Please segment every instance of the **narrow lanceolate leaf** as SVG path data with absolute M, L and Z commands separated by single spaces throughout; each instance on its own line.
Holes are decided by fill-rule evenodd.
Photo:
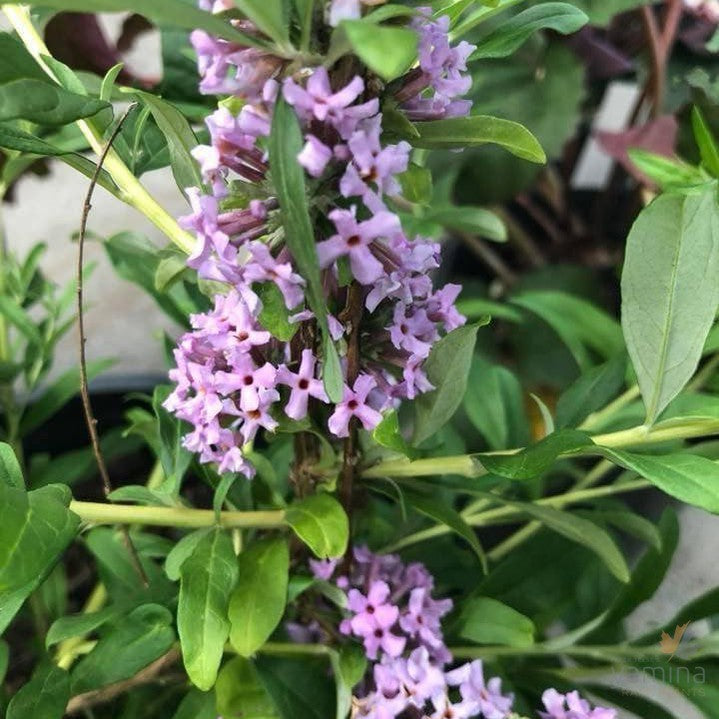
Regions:
M 603 529 L 590 521 L 579 517 L 568 512 L 532 503 L 508 502 L 511 506 L 515 506 L 529 516 L 541 522 L 547 527 L 573 541 L 585 546 L 600 557 L 612 574 L 625 583 L 630 580 L 630 573 L 625 559 L 612 537 Z
M 323 335 L 324 367 L 324 381 L 329 398 L 334 402 L 341 401 L 343 394 L 343 377 L 336 348 L 330 337 L 327 321 L 328 312 L 323 294 L 314 234 L 308 208 L 303 168 L 296 159 L 304 144 L 298 120 L 293 110 L 283 99 L 279 99 L 275 108 L 269 144 L 269 154 L 272 177 L 282 212 L 286 241 L 301 274 L 307 282 L 306 292 L 309 304 L 316 317 Z
M 408 138 L 409 142 L 416 147 L 431 149 L 455 149 L 490 144 L 500 145 L 514 155 L 531 162 L 542 164 L 546 162 L 546 156 L 539 142 L 529 130 L 519 123 L 490 116 L 478 115 L 469 117 L 415 123 L 415 126 L 421 135 L 417 138 Z
M 570 428 L 552 433 L 540 441 L 515 454 L 501 455 L 484 454 L 479 456 L 479 460 L 488 471 L 512 479 L 529 479 L 539 476 L 549 470 L 556 459 L 562 454 L 575 452 L 593 444 L 591 438 L 582 432 Z
M 517 647 L 528 647 L 534 645 L 535 626 L 531 619 L 518 612 L 511 607 L 489 597 L 478 597 L 467 600 L 460 608 L 459 626 L 455 632 L 463 639 L 480 644 L 503 645 Z
M 181 191 L 191 187 L 202 187 L 203 183 L 199 167 L 191 154 L 191 150 L 198 145 L 195 135 L 188 122 L 179 110 L 171 104 L 149 93 L 137 92 L 137 96 L 150 110 L 157 125 L 166 138 L 170 154 L 172 172 L 177 184 Z
M 653 483 L 663 491 L 683 502 L 696 506 L 713 513 L 719 513 L 719 464 L 707 458 L 691 454 L 644 455 L 603 447 L 598 449 L 606 458 L 623 467 L 636 472 Z
M 79 525 L 79 518 L 67 509 L 71 498 L 68 488 L 58 485 L 50 485 L 29 493 L 4 483 L 0 482 L 0 633 L 2 633 L 29 594 L 39 585 L 75 536 Z
M 222 658 L 225 643 L 229 635 L 230 625 L 227 615 L 230 596 L 238 580 L 238 564 L 229 533 L 216 528 L 200 540 L 189 557 L 181 566 L 181 582 L 177 617 L 178 629 L 185 668 L 191 681 L 201 690 L 207 691 L 214 685 Z
M 81 118 L 89 117 L 108 107 L 107 103 L 90 97 L 70 92 L 59 86 L 44 81 L 33 79 L 19 79 L 0 85 L 0 121 L 21 119 L 45 125 L 64 125 Z
M 289 553 L 286 541 L 281 538 L 258 541 L 239 555 L 239 571 L 241 580 L 230 601 L 229 616 L 231 624 L 230 640 L 237 653 L 246 657 L 253 655 L 266 642 L 281 620 L 287 601 L 287 594 L 289 563 Z
M 278 43 L 288 43 L 288 19 L 285 14 L 283 0 L 263 0 L 259 2 L 255 0 L 235 0 L 235 3 L 242 13 L 261 31 Z
M 477 557 L 484 572 L 488 572 L 488 563 L 485 553 L 473 528 L 468 525 L 460 514 L 452 507 L 434 498 L 414 493 L 406 492 L 405 496 L 410 505 L 418 511 L 434 521 L 446 526 L 465 541 L 471 548 Z
M 371 69 L 387 81 L 393 80 L 408 70 L 416 58 L 417 54 L 418 37 L 417 33 L 411 30 L 397 27 L 388 27 L 361 20 L 344 21 L 341 26 L 345 33 L 353 50 L 362 61 Z
M 565 35 L 575 32 L 587 23 L 588 19 L 585 13 L 568 3 L 556 2 L 547 2 L 527 9 L 503 23 L 493 32 L 478 42 L 478 47 L 471 56 L 470 60 L 485 58 L 501 58 L 510 55 L 528 40 L 535 32 L 546 29 L 550 29 Z
M 477 332 L 481 324 L 476 323 L 455 329 L 434 345 L 424 367 L 427 376 L 435 390 L 419 397 L 415 403 L 415 421 L 413 444 L 417 445 L 430 437 L 449 421 L 461 403 L 465 393 L 476 341 Z
M 300 539 L 320 558 L 334 558 L 343 556 L 346 550 L 349 538 L 349 524 L 347 516 L 344 510 L 337 500 L 325 493 L 319 493 L 293 503 L 286 512 L 286 521 Z
M 48 663 L 37 668 L 29 682 L 23 686 L 11 700 L 7 710 L 7 719 L 60 719 L 64 716 L 66 707 L 70 697 L 70 684 L 69 677 L 66 671 L 55 665 Z
M 612 398 L 619 392 L 624 383 L 627 360 L 625 353 L 621 353 L 602 365 L 592 368 L 578 378 L 560 397 L 557 403 L 556 414 L 556 424 L 558 428 L 577 427 L 592 413 L 607 405 Z
M 695 106 L 692 111 L 692 125 L 695 139 L 700 151 L 703 166 L 715 177 L 719 177 L 719 147 L 711 129 L 708 125 L 700 109 Z
M 666 406 L 681 390 L 696 370 L 706 338 L 711 327 L 719 304 L 719 219 L 714 188 L 701 194 L 689 195 L 666 194 L 659 197 L 640 214 L 629 235 L 622 278 L 622 325 L 626 342 L 645 404 L 647 422 L 652 423 Z

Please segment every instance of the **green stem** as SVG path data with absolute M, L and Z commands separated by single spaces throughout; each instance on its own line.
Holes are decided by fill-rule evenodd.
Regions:
M 636 647 L 627 645 L 571 646 L 559 649 L 555 649 L 541 645 L 520 648 L 505 646 L 472 646 L 450 647 L 449 650 L 456 659 L 474 659 L 478 658 L 487 659 L 509 657 L 542 657 L 563 656 L 612 662 L 620 658 L 641 658 L 651 656 L 662 656 L 660 647 L 648 646 Z
M 157 202 L 137 179 L 115 151 L 111 149 L 107 154 L 103 166 L 118 187 L 124 201 L 147 217 L 151 222 L 182 250 L 189 254 L 193 250 L 195 242 L 192 236 L 180 227 L 174 218 L 163 208 Z M 33 25 L 27 8 L 19 5 L 4 5 L 3 11 L 27 49 L 43 69 L 52 79 L 61 84 L 52 69 L 44 60 L 43 56 L 50 57 L 50 52 Z M 77 120 L 77 125 L 95 153 L 99 156 L 104 151 L 102 134 L 91 123 L 85 120 Z
M 24 467 L 24 458 L 22 445 L 19 434 L 21 412 L 18 406 L 12 382 L 0 383 L 0 409 L 5 417 L 8 444 L 11 446 L 21 466 Z M 0 312 L 0 362 L 12 362 L 12 351 L 9 333 L 9 325 L 4 315 Z M 8 252 L 2 219 L 0 216 L 0 297 L 6 293 L 5 273 Z
M 329 646 L 314 644 L 301 644 L 273 642 L 267 642 L 259 650 L 261 654 L 292 656 L 302 655 L 303 656 L 326 656 L 331 654 L 332 650 Z
M 708 419 L 669 422 L 663 426 L 651 427 L 644 425 L 625 430 L 591 437 L 596 445 L 615 449 L 648 445 L 680 439 L 687 439 L 719 434 L 719 419 Z M 460 455 L 462 456 L 430 458 L 412 461 L 404 459 L 383 461 L 362 471 L 363 478 L 376 478 L 383 477 L 406 478 L 451 474 L 471 478 L 478 478 L 487 474 L 487 470 L 482 466 L 479 455 Z M 492 454 L 510 455 L 519 453 L 524 448 L 518 448 Z M 581 452 L 586 455 L 593 454 L 592 447 L 588 446 Z M 560 456 L 577 455 L 575 451 Z
M 284 510 L 264 511 L 232 511 L 222 512 L 217 523 L 215 511 L 180 507 L 135 506 L 115 504 L 72 501 L 69 508 L 86 523 L 97 525 L 132 525 L 165 526 L 191 528 L 200 528 L 218 526 L 226 528 L 259 528 L 272 529 L 286 526 Z
M 579 428 L 583 430 L 590 430 L 603 425 L 612 416 L 639 397 L 641 393 L 638 385 L 634 385 L 602 409 L 589 415 Z
M 648 480 L 636 480 L 634 481 L 571 492 L 561 495 L 542 498 L 533 502 L 538 505 L 562 508 L 568 505 L 617 494 L 645 489 L 654 485 Z M 502 506 L 472 515 L 463 517 L 470 526 L 479 527 L 511 521 L 515 518 L 522 515 L 521 510 L 510 506 Z M 404 537 L 389 547 L 384 548 L 382 552 L 393 552 L 420 542 L 450 533 L 452 529 L 442 524 L 438 524 Z

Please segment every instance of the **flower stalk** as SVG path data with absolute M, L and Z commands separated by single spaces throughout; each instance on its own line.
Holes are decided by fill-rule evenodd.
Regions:
M 112 148 L 104 159 L 103 166 L 119 189 L 119 197 L 150 220 L 154 225 L 185 253 L 191 253 L 195 245 L 193 237 L 179 226 L 177 222 L 152 196 L 133 174 L 117 153 Z M 3 11 L 27 49 L 50 78 L 61 84 L 52 69 L 45 61 L 44 57 L 51 57 L 51 53 L 33 25 L 27 7 L 19 5 L 4 5 Z M 99 158 L 104 148 L 103 136 L 88 120 L 78 120 L 76 124 L 94 152 Z

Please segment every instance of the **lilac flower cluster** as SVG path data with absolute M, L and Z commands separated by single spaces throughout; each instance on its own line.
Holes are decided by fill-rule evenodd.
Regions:
M 406 564 L 396 555 L 376 555 L 364 547 L 355 547 L 349 574 L 338 572 L 338 560 L 309 561 L 316 579 L 333 582 L 346 594 L 347 614 L 339 625 L 340 634 L 360 639 L 370 663 L 367 679 L 361 683 L 354 704 L 353 718 L 382 719 L 420 715 L 427 719 L 510 719 L 514 697 L 502 693 L 501 680 L 496 677 L 485 680 L 483 662 L 476 660 L 448 670 L 453 658 L 444 641 L 440 620 L 453 608 L 451 599 L 433 599 L 434 579 L 423 564 L 418 563 Z M 593 708 L 574 691 L 564 696 L 551 688 L 543 694 L 544 711 L 540 713 L 541 719 L 616 719 L 616 710 Z
M 191 37 L 202 77 L 201 92 L 233 96 L 206 120 L 212 142 L 193 151 L 210 194 L 193 187 L 187 191 L 193 211 L 180 222 L 197 236 L 197 245 L 188 262 L 202 279 L 223 283 L 229 293 L 216 295 L 213 311 L 192 318 L 193 330 L 181 338 L 171 379 L 177 384 L 165 407 L 194 426 L 184 443 L 205 462 L 218 462 L 221 471 L 253 472 L 241 449 L 262 429 L 276 429 L 280 410 L 295 421 L 306 417 L 311 401 L 318 406 L 330 403 L 319 379 L 323 362 L 315 341 L 315 317 L 305 304 L 305 281 L 296 271 L 281 224 L 278 204 L 267 181 L 269 165 L 265 149 L 275 103 L 280 95 L 294 108 L 305 134 L 305 144 L 297 159 L 310 177 L 322 180 L 317 252 L 326 294 L 330 332 L 343 360 L 346 381 L 342 400 L 326 412 L 328 429 L 335 437 L 347 437 L 354 421 L 371 431 L 381 420 L 384 411 L 433 388 L 422 368 L 435 341 L 466 321 L 453 306 L 461 287 L 452 284 L 435 291 L 429 274 L 439 266 L 439 246 L 420 237 L 408 238 L 392 205 L 402 192 L 398 176 L 408 169 L 410 150 L 408 143 L 387 144 L 382 142 L 382 115 L 377 97 L 366 97 L 365 79 L 356 75 L 341 87 L 324 66 L 302 69 L 287 77 L 287 62 L 260 49 L 239 46 L 196 30 Z M 397 97 L 414 120 L 467 113 L 471 104 L 456 98 L 468 91 L 471 80 L 464 72 L 471 45 L 450 46 L 446 17 L 435 21 L 425 8 L 410 23 L 420 36 L 419 66 L 400 81 Z M 278 287 L 301 342 L 283 343 L 271 336 L 259 321 L 263 307 L 260 288 L 267 283 Z M 360 297 L 364 313 L 359 327 L 343 316 L 350 292 L 348 281 Z M 329 11 L 332 23 L 361 12 L 358 2 L 333 3 Z M 350 376 L 346 356 L 351 333 L 360 335 L 360 355 Z M 222 0 L 202 0 L 203 9 L 221 13 L 233 5 Z M 258 32 L 245 21 L 235 21 L 246 34 Z

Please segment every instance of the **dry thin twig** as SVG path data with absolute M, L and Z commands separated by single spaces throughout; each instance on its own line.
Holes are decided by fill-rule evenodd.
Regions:
M 98 705 L 107 703 L 135 687 L 148 684 L 162 679 L 161 674 L 172 666 L 178 661 L 180 654 L 178 649 L 174 648 L 129 679 L 108 686 L 100 689 L 77 695 L 71 699 L 66 709 L 66 715 L 77 714 Z
M 77 273 L 77 302 L 79 337 L 80 371 L 80 391 L 84 413 L 93 451 L 102 481 L 105 496 L 108 497 L 112 491 L 111 482 L 100 444 L 97 428 L 97 421 L 94 416 L 89 395 L 85 348 L 86 342 L 83 302 L 83 280 L 84 250 L 87 222 L 92 205 L 92 197 L 105 159 L 129 114 L 135 106 L 134 102 L 127 109 L 116 125 L 100 155 L 86 194 L 82 212 L 78 244 Z M 133 565 L 144 585 L 148 586 L 148 580 L 127 527 L 121 527 L 123 538 Z

